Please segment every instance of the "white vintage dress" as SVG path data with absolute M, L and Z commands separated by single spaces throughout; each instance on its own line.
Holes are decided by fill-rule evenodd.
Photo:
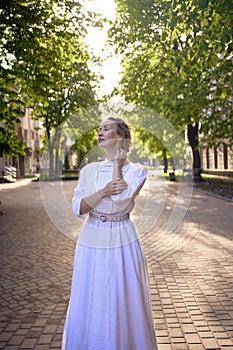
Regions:
M 150 300 L 147 271 L 143 251 L 133 222 L 129 219 L 117 222 L 108 221 L 104 222 L 85 213 L 86 219 L 80 233 L 75 253 L 73 274 L 70 299 L 63 335 L 62 350 L 157 350 Z M 127 189 L 120 194 L 103 199 L 100 203 L 92 212 L 118 216 L 128 213 L 133 209 L 135 196 L 138 190 L 146 178 L 147 172 L 145 168 L 140 165 L 128 162 L 122 168 L 123 177 L 128 185 Z M 81 170 L 79 182 L 75 190 L 72 205 L 75 215 L 81 216 L 79 211 L 82 198 L 88 196 L 103 187 L 112 180 L 113 162 L 109 161 L 88 164 Z

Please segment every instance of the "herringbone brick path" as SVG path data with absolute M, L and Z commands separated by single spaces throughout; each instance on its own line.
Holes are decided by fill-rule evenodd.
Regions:
M 156 225 L 152 225 L 151 229 L 141 235 L 148 264 L 152 303 L 159 350 L 200 350 L 233 349 L 233 203 L 216 198 L 195 190 L 186 216 L 173 232 L 168 232 L 164 229 L 175 202 L 178 184 L 166 184 L 166 197 Z M 0 257 L 1 265 L 0 288 L 1 309 L 0 314 L 0 349 L 9 350 L 33 349 L 38 350 L 60 349 L 64 321 L 69 295 L 72 272 L 75 242 L 59 232 L 50 220 L 43 206 L 38 183 L 27 180 L 19 180 L 14 184 L 0 184 L 0 198 L 2 202 L 0 209 L 3 213 L 0 217 Z M 75 182 L 64 182 L 64 191 L 69 202 L 71 198 Z M 154 197 L 155 203 L 160 197 L 161 186 L 155 180 Z

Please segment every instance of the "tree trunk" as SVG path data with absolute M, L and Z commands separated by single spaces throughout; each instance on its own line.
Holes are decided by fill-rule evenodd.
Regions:
M 51 142 L 51 141 L 50 139 L 48 143 L 49 157 L 49 177 L 50 179 L 54 179 L 55 178 L 54 169 L 54 151 L 53 146 Z
M 85 152 L 81 151 L 79 151 L 78 157 L 77 168 L 80 169 L 83 161 L 84 155 L 85 157 Z
M 167 154 L 166 150 L 163 150 L 163 161 L 164 169 L 164 173 L 167 173 L 168 171 L 168 163 Z
M 49 124 L 46 124 L 46 129 L 48 144 L 49 163 L 49 177 L 50 179 L 54 179 L 54 157 L 53 148 L 53 144 L 51 139 L 50 126 Z
M 68 152 L 65 156 L 64 164 L 64 168 L 67 170 L 71 169 L 70 168 L 69 161 L 69 157 Z
M 62 165 L 60 160 L 61 152 L 60 140 L 61 136 L 61 132 L 60 127 L 57 127 L 55 131 L 55 133 L 53 139 L 53 143 L 55 150 L 55 177 L 57 177 L 57 178 L 61 175 L 62 169 Z
M 60 174 L 61 170 L 60 161 L 60 157 L 59 150 L 56 146 L 55 151 L 55 177 L 58 178 Z
M 194 124 L 196 125 L 188 125 L 188 139 L 192 150 L 193 158 L 193 178 L 195 182 L 199 182 L 202 181 L 201 172 L 201 162 L 200 155 L 198 147 L 198 136 L 199 124 L 197 123 Z

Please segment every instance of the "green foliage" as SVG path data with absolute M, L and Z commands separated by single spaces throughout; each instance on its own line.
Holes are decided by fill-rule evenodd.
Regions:
M 3 155 L 9 156 L 12 154 L 21 153 L 19 154 L 25 155 L 25 146 L 24 142 L 17 137 L 14 131 L 12 133 L 12 129 L 0 127 L 0 157 L 3 157 Z
M 83 161 L 84 157 L 87 157 L 87 162 L 93 161 L 97 161 L 99 157 L 103 156 L 102 152 L 99 150 L 97 141 L 98 129 L 99 128 L 93 128 L 84 133 L 78 138 L 72 146 L 72 150 L 73 150 L 77 153 L 78 157 L 78 162 L 77 167 L 79 168 L 83 166 Z
M 4 155 L 9 156 L 17 153 L 24 154 L 25 145 L 23 141 L 16 135 L 17 124 L 21 123 L 20 122 L 20 117 L 24 116 L 24 105 L 22 101 L 22 96 L 19 88 L 13 84 L 15 78 L 7 71 L 0 68 L 1 73 L 0 82 L 2 88 L 0 95 L 0 120 L 1 124 L 0 131 L 0 158 Z
M 95 100 L 93 89 L 93 77 L 90 72 L 87 65 L 89 58 L 82 40 L 84 34 L 89 21 L 80 3 L 74 0 L 67 2 L 63 1 L 29 0 L 24 1 L 18 0 L 1 1 L 0 22 L 0 32 L 2 39 L 0 46 L 2 55 L 0 59 L 1 75 L 1 95 L 0 106 L 1 120 L 9 131 L 11 126 L 11 134 L 13 134 L 18 120 L 18 110 L 21 105 L 33 108 L 34 117 L 42 119 L 46 131 L 47 141 L 51 136 L 51 132 L 57 128 L 64 120 L 81 109 L 94 104 Z M 21 150 L 15 148 L 12 152 L 17 152 Z
M 227 138 L 233 144 L 232 129 L 233 125 L 232 110 L 233 81 L 232 74 L 232 27 L 233 9 L 230 1 L 222 0 L 217 2 L 211 1 L 201 1 L 165 0 L 147 1 L 117 0 L 117 20 L 109 32 L 110 40 L 116 47 L 116 52 L 123 54 L 123 73 L 118 92 L 130 103 L 142 105 L 155 110 L 169 120 L 179 132 L 184 132 L 186 126 L 195 122 L 200 123 L 203 137 L 206 144 L 212 145 L 217 143 L 219 138 Z M 154 148 L 159 147 L 155 141 Z
M 149 159 L 158 158 L 162 159 L 163 157 L 166 152 L 166 156 L 171 157 L 164 144 L 165 143 L 165 139 L 163 143 L 158 137 L 157 137 L 151 133 L 147 131 L 147 130 L 140 127 L 134 127 L 132 128 L 135 141 L 134 142 L 134 149 L 135 147 L 139 156 L 143 157 L 147 156 Z

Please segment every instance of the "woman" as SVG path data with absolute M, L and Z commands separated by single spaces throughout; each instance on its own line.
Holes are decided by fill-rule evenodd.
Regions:
M 122 120 L 110 117 L 99 128 L 98 139 L 99 147 L 106 151 L 106 160 L 86 165 L 80 172 L 80 178 L 74 194 L 72 205 L 74 213 L 80 217 L 87 217 L 81 230 L 75 254 L 73 275 L 70 300 L 64 329 L 62 350 L 157 350 L 150 301 L 148 280 L 145 261 L 143 253 L 134 224 L 130 219 L 129 214 L 134 206 L 134 201 L 146 179 L 147 173 L 145 168 L 140 165 L 129 162 L 126 157 L 131 143 L 130 127 Z

